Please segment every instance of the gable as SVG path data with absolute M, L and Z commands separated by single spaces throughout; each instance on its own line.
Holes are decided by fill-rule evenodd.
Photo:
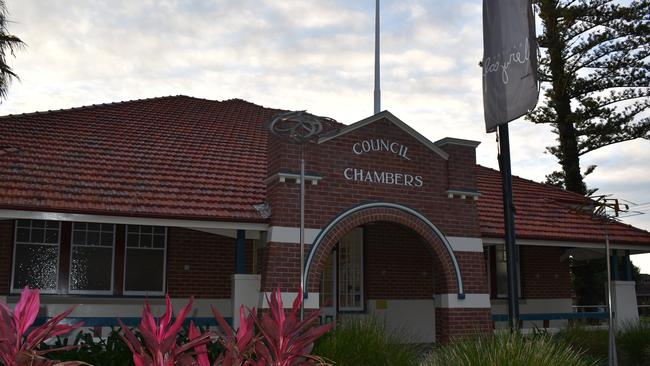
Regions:
M 388 111 L 386 110 L 340 129 L 331 135 L 322 137 L 318 141 L 319 144 L 332 140 L 352 132 L 379 121 L 384 120 L 388 121 L 412 137 L 445 160 L 448 160 L 449 156 L 448 154 L 425 137 L 413 129 L 405 123 Z

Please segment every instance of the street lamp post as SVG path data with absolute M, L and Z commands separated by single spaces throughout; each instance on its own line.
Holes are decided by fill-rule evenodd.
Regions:
M 323 129 L 322 121 L 331 121 L 331 119 L 324 117 L 320 117 L 310 114 L 305 111 L 291 111 L 276 115 L 270 122 L 268 126 L 269 131 L 275 135 L 283 139 L 299 145 L 300 153 L 299 161 L 300 165 L 300 235 L 300 293 L 305 294 L 304 282 L 305 242 L 305 217 L 305 170 L 304 145 L 308 143 L 315 143 Z M 304 301 L 302 301 L 300 311 L 300 320 L 304 319 Z

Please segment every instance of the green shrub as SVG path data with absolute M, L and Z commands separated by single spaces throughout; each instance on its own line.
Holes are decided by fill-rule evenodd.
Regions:
M 82 361 L 95 366 L 124 366 L 133 365 L 131 353 L 125 343 L 120 339 L 118 330 L 112 329 L 107 337 L 99 338 L 93 337 L 92 333 L 82 331 L 77 334 L 72 344 L 80 346 L 79 348 L 65 351 L 55 351 L 50 354 L 48 358 L 64 361 Z M 68 338 L 58 338 L 55 344 L 49 347 L 56 348 L 63 347 L 68 345 Z
M 313 353 L 324 358 L 338 366 L 379 366 L 383 365 L 400 366 L 417 365 L 418 359 L 422 352 L 422 347 L 408 342 L 412 339 L 405 331 L 390 331 L 382 321 L 373 317 L 351 317 L 340 322 L 337 327 L 325 335 L 316 342 Z
M 607 329 L 591 329 L 578 325 L 566 328 L 556 335 L 557 339 L 563 342 L 571 345 L 575 348 L 584 352 L 585 356 L 595 360 L 597 359 L 604 360 L 608 360 L 608 346 L 609 342 Z
M 643 323 L 638 323 L 636 324 L 631 324 L 621 327 L 617 334 L 617 348 L 620 365 L 631 366 L 646 366 L 650 365 L 650 325 Z
M 480 336 L 459 341 L 438 347 L 428 354 L 422 362 L 421 366 L 445 366 L 449 365 L 462 366 L 527 366 L 532 365 L 555 366 L 579 366 L 596 365 L 595 362 L 586 360 L 580 352 L 571 346 L 550 336 L 541 334 L 527 337 L 517 333 L 502 332 L 495 335 Z

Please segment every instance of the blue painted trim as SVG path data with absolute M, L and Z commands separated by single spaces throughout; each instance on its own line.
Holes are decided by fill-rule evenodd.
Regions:
M 340 213 L 321 230 L 315 239 L 309 253 L 308 258 L 305 264 L 305 276 L 303 284 L 305 291 L 305 297 L 308 297 L 308 286 L 311 266 L 314 256 L 324 237 L 341 221 L 347 217 L 355 213 L 366 209 L 377 208 L 390 208 L 399 210 L 415 217 L 425 224 L 443 244 L 445 247 L 454 267 L 458 290 L 458 295 L 459 299 L 463 299 L 465 295 L 460 269 L 456 258 L 449 242 L 439 229 L 429 220 L 424 215 L 413 209 L 399 204 L 383 202 L 372 202 L 360 204 Z
M 236 247 L 236 264 L 235 273 L 239 274 L 243 274 L 246 272 L 245 267 L 245 230 L 237 230 Z
M 520 320 L 529 321 L 552 320 L 565 320 L 588 319 L 608 319 L 608 312 L 582 312 L 580 313 L 542 313 L 520 314 L 519 317 Z M 504 322 L 508 321 L 508 314 L 492 314 L 492 320 L 498 322 Z
M 126 326 L 135 327 L 139 325 L 141 318 L 139 317 L 122 317 L 118 318 L 114 317 L 66 317 L 62 322 L 62 324 L 72 324 L 84 321 L 84 327 L 120 327 L 118 320 L 119 318 Z M 188 326 L 191 320 L 196 326 L 216 326 L 218 325 L 216 321 L 213 317 L 187 317 L 184 322 L 184 326 Z M 52 317 L 37 317 L 34 323 L 34 326 L 40 326 L 50 319 Z M 232 325 L 232 318 L 225 318 L 228 324 Z

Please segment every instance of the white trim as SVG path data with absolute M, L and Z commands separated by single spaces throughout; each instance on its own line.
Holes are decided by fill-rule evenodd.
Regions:
M 268 242 L 283 243 L 300 244 L 300 228 L 294 227 L 271 226 L 268 230 L 268 234 L 267 239 Z M 309 244 L 313 243 L 315 239 L 321 231 L 321 229 L 313 229 L 305 228 L 305 243 Z
M 165 239 L 164 248 L 154 248 L 128 247 L 128 224 L 124 228 L 124 256 L 123 275 L 122 294 L 128 296 L 162 296 L 167 292 L 166 281 L 167 250 L 168 246 L 168 227 L 165 227 Z M 127 253 L 129 248 L 134 249 L 138 249 L 163 250 L 163 265 L 162 282 L 161 291 L 130 291 L 126 290 Z M 139 229 L 139 236 L 141 233 L 141 229 Z M 139 226 L 145 226 L 144 224 Z
M 516 245 L 545 246 L 551 247 L 582 248 L 591 248 L 604 249 L 605 244 L 604 241 L 604 233 L 603 236 L 603 242 L 579 242 L 565 241 L 545 240 L 523 239 L 516 239 Z M 642 244 L 635 245 L 623 244 L 610 244 L 611 249 L 634 250 L 640 253 L 650 252 L 650 242 L 646 245 Z M 491 245 L 506 244 L 503 238 L 482 238 L 483 244 L 485 246 Z
M 437 146 L 440 147 L 450 144 L 453 145 L 467 146 L 468 147 L 475 148 L 482 143 L 479 141 L 469 140 L 449 137 L 445 137 L 445 138 L 439 140 L 433 143 Z
M 279 172 L 267 177 L 264 181 L 264 183 L 267 184 L 271 182 L 277 178 L 281 184 L 289 180 L 294 180 L 296 184 L 300 184 L 300 174 L 291 173 L 283 172 Z M 311 185 L 317 185 L 319 180 L 323 180 L 323 177 L 318 175 L 305 175 L 305 181 L 311 183 Z
M 476 191 L 459 190 L 455 190 L 451 189 L 444 192 L 446 193 L 448 198 L 454 198 L 454 196 L 457 196 L 461 198 L 461 199 L 465 199 L 469 197 L 473 199 L 474 200 L 478 200 L 479 196 L 480 198 L 480 193 Z
M 113 223 L 113 237 L 111 250 L 112 250 L 110 283 L 110 290 L 75 290 L 71 289 L 72 279 L 71 281 L 73 261 L 72 259 L 74 247 L 81 247 L 102 248 L 106 249 L 107 247 L 101 245 L 101 236 L 102 232 L 100 223 L 100 245 L 74 245 L 74 233 L 75 231 L 74 226 L 75 222 L 72 222 L 70 228 L 70 252 L 68 276 L 68 286 L 67 290 L 68 294 L 78 294 L 101 295 L 113 295 L 114 291 L 114 282 L 115 260 L 116 236 L 117 226 Z M 88 233 L 87 222 L 86 225 L 86 239 Z
M 7 219 L 29 219 L 59 221 L 69 221 L 99 223 L 106 223 L 132 225 L 157 226 L 191 228 L 231 229 L 250 230 L 260 230 L 264 231 L 268 229 L 268 224 L 260 223 L 235 222 L 175 219 L 163 219 L 143 217 L 137 217 L 117 216 L 52 212 L 14 210 L 0 209 L 0 218 Z
M 237 238 L 237 229 L 226 229 L 192 228 L 188 228 L 190 229 L 216 235 L 232 238 Z M 260 239 L 261 235 L 260 236 L 260 231 L 252 230 L 246 230 L 246 239 L 251 239 L 256 240 Z
M 478 252 L 482 253 L 484 250 L 483 246 L 483 242 L 481 238 L 465 237 L 461 237 L 447 236 L 447 239 L 449 242 L 453 251 L 456 252 Z
M 386 110 L 342 128 L 334 134 L 330 136 L 323 137 L 318 140 L 318 144 L 320 144 L 336 138 L 375 122 L 384 119 L 389 121 L 402 130 L 414 138 L 441 157 L 445 160 L 449 160 L 449 154 L 412 128 L 388 111 Z
M 14 229 L 13 246 L 12 251 L 11 274 L 10 293 L 13 294 L 19 293 L 23 290 L 14 288 L 15 273 L 16 261 L 15 257 L 16 253 L 16 244 L 29 245 L 34 245 L 57 246 L 56 265 L 56 285 L 54 289 L 39 289 L 40 293 L 45 294 L 58 294 L 60 285 L 59 276 L 60 271 L 61 243 L 62 238 L 61 225 L 60 221 L 57 222 L 58 226 L 58 240 L 57 244 L 47 243 L 39 243 L 17 242 L 17 233 L 18 227 L 17 223 L 18 219 L 13 220 Z M 31 220 L 39 220 L 37 219 L 30 219 L 30 240 L 31 238 L 31 233 L 32 225 Z M 45 223 L 44 231 L 44 235 L 47 235 L 47 223 Z M 53 220 L 44 220 L 48 222 Z
M 303 303 L 305 309 L 319 309 L 319 299 L 320 297 L 318 292 L 310 292 L 310 296 L 308 298 L 304 298 Z M 297 292 L 282 292 L 281 295 L 284 309 L 291 308 L 294 300 L 298 294 Z M 262 302 L 262 309 L 269 309 L 269 304 L 266 298 L 271 296 L 272 292 L 262 292 L 261 295 L 263 297 Z
M 484 308 L 491 309 L 490 295 L 481 293 L 477 294 L 473 294 L 469 293 L 465 294 L 465 299 L 459 299 L 457 293 L 452 293 L 448 294 L 434 294 L 435 306 L 438 308 Z

